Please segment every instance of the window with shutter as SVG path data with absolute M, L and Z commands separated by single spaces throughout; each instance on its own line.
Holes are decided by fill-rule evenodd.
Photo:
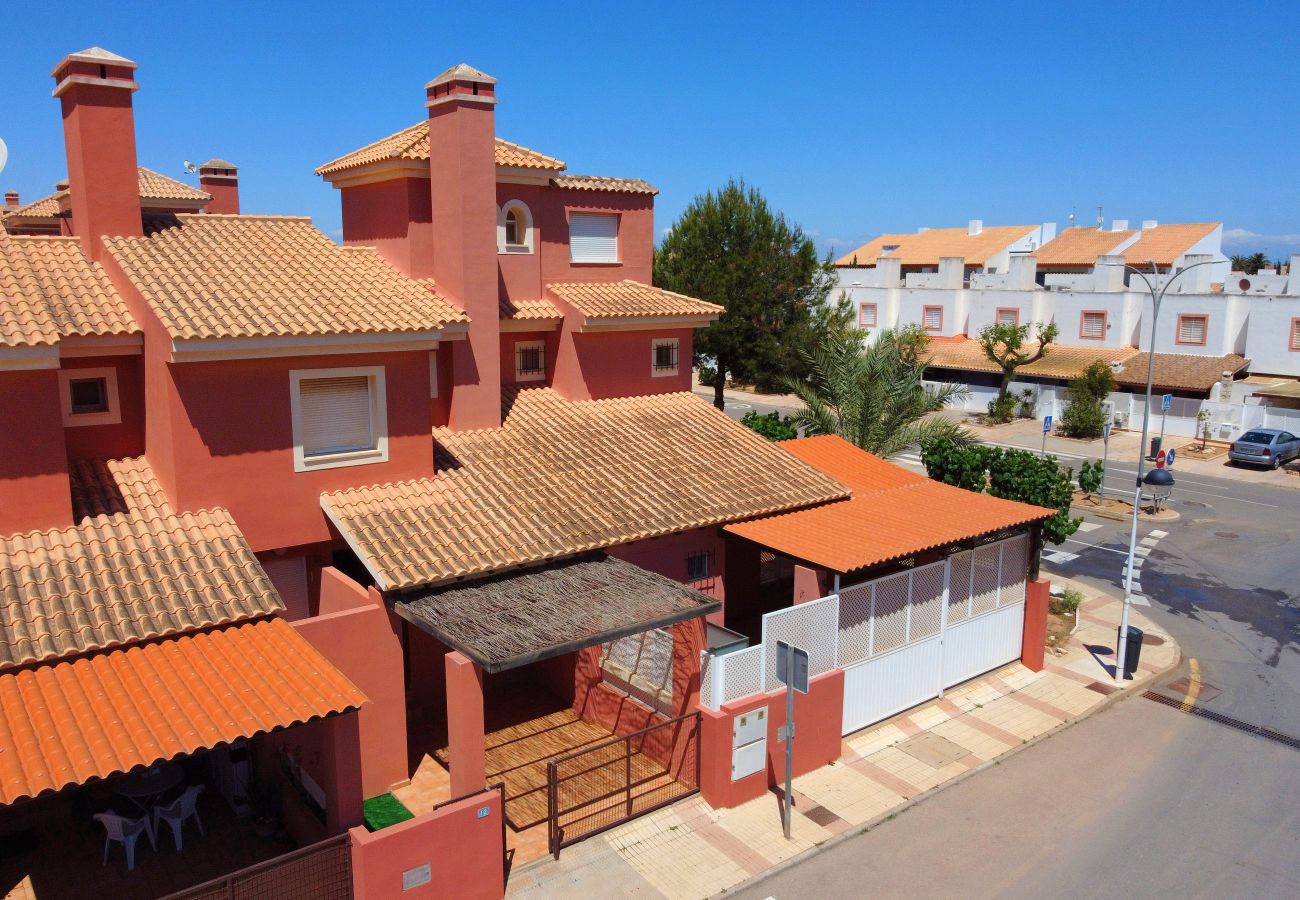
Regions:
M 1019 326 L 1019 310 L 1016 308 L 999 308 L 997 311 L 997 322 L 1002 325 L 1015 326 Z
M 1081 315 L 1080 337 L 1086 339 L 1104 339 L 1106 330 L 1106 313 L 1102 311 L 1084 311 Z
M 943 318 L 943 308 L 940 306 L 925 306 L 923 309 L 923 317 L 922 322 L 924 331 L 938 331 L 942 330 Z
M 873 303 L 861 303 L 859 311 L 859 326 L 864 327 L 875 327 L 877 324 L 877 304 Z
M 387 457 L 386 415 L 382 367 L 364 367 L 355 369 L 300 370 L 291 373 L 295 471 L 386 461 Z
M 615 263 L 619 262 L 617 233 L 618 231 L 618 216 L 601 214 L 572 213 L 569 218 L 571 261 L 577 263 Z
M 1300 351 L 1300 317 L 1292 319 L 1291 326 L 1291 340 L 1290 349 L 1294 351 Z
M 1208 317 L 1203 315 L 1180 315 L 1177 324 L 1177 343 L 1181 344 L 1206 345 L 1208 326 Z

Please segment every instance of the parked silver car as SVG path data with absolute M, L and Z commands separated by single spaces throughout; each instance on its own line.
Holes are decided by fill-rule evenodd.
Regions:
M 1292 460 L 1300 457 L 1300 440 L 1292 433 L 1275 429 L 1251 429 L 1231 443 L 1228 456 L 1230 461 L 1255 465 L 1268 466 L 1275 469 Z

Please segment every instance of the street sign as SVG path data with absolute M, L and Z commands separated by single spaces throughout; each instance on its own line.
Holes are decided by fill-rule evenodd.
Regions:
M 779 682 L 788 686 L 801 693 L 807 694 L 809 689 L 809 659 L 807 651 L 796 647 L 792 647 L 784 641 L 778 641 L 777 664 L 777 677 Z M 787 660 L 793 650 L 793 674 L 787 670 Z
M 1111 434 L 1112 427 L 1112 423 L 1105 423 L 1103 426 L 1103 438 L 1104 444 L 1108 444 L 1109 439 Z
M 1165 460 L 1165 468 L 1173 468 L 1175 461 L 1175 449 L 1171 447 L 1167 452 Z
M 1161 449 L 1157 455 L 1155 463 L 1157 468 L 1165 468 L 1167 456 L 1167 451 Z
M 1162 411 L 1167 412 L 1172 408 L 1172 394 L 1167 393 L 1162 396 Z
M 1043 421 L 1043 433 L 1045 434 L 1050 433 L 1052 425 L 1052 415 L 1045 415 Z

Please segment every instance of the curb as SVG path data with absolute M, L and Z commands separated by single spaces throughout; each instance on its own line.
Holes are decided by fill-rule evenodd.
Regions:
M 1131 512 L 1123 514 L 1115 513 L 1108 510 L 1093 508 L 1086 508 L 1071 504 L 1070 509 L 1075 512 L 1121 522 L 1131 522 L 1132 518 Z M 1181 520 L 1181 514 L 1173 510 L 1164 510 L 1159 518 L 1147 513 L 1139 513 L 1139 521 L 1154 523 L 1172 523 Z
M 1150 673 L 1144 678 L 1134 680 L 1129 688 L 1103 697 L 1102 701 L 1086 712 L 1034 737 L 975 768 L 922 792 L 899 806 L 789 858 L 745 881 L 728 888 L 714 896 L 723 897 L 754 886 L 827 850 L 849 839 L 866 833 L 879 825 L 904 813 L 948 788 L 952 787 L 1077 724 L 1109 708 L 1118 702 L 1140 695 L 1140 689 L 1176 670 L 1184 660 L 1182 646 L 1170 637 L 1178 651 L 1175 661 L 1164 669 Z

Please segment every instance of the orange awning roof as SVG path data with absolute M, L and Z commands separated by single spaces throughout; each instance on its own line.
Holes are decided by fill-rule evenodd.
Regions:
M 820 436 L 783 442 L 782 447 L 853 489 L 849 500 L 725 526 L 726 531 L 795 558 L 832 571 L 844 573 L 895 560 L 993 532 L 1046 519 L 1054 510 L 978 494 L 928 479 L 866 452 L 837 436 Z
M 367 697 L 287 622 L 275 617 L 111 650 L 0 674 L 0 805 L 113 775 L 238 739 L 358 707 Z

